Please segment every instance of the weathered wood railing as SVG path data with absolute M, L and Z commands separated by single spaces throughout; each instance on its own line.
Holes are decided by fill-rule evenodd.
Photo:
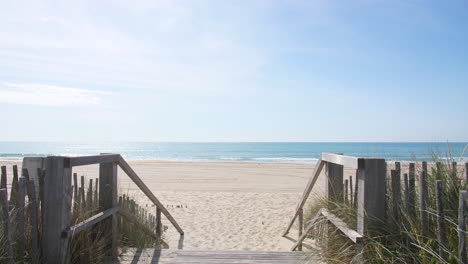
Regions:
M 25 162 L 32 170 L 45 172 L 43 187 L 44 191 L 42 199 L 43 204 L 42 254 L 43 260 L 47 263 L 66 263 L 70 239 L 82 231 L 100 223 L 103 233 L 110 234 L 107 242 L 113 250 L 112 255 L 116 257 L 117 243 L 117 213 L 125 219 L 134 223 L 155 238 L 161 233 L 161 213 L 165 215 L 182 237 L 185 233 L 172 216 L 124 159 L 118 154 L 104 154 L 95 156 L 74 157 L 52 156 L 40 159 L 36 158 L 30 162 Z M 99 163 L 99 213 L 73 226 L 70 220 L 72 205 L 72 168 L 78 166 L 91 165 Z M 120 167 L 157 208 L 157 223 L 156 232 L 139 223 L 138 219 L 131 213 L 119 206 L 118 199 L 117 176 L 117 165 Z
M 386 180 L 386 163 L 384 159 L 366 158 L 360 158 L 331 153 L 322 153 L 316 165 L 311 178 L 307 184 L 301 199 L 291 220 L 283 235 L 286 237 L 297 218 L 299 225 L 298 240 L 292 248 L 292 250 L 302 250 L 302 242 L 320 216 L 324 217 L 357 245 L 357 255 L 362 255 L 362 242 L 365 234 L 373 233 L 374 228 L 385 220 L 385 202 Z M 357 225 L 356 230 L 351 229 L 340 219 L 331 213 L 325 208 L 320 209 L 316 216 L 308 223 L 305 230 L 303 224 L 303 208 L 322 171 L 325 166 L 327 180 L 326 189 L 327 198 L 332 201 L 342 201 L 344 196 L 343 180 L 344 168 L 345 167 L 357 170 Z

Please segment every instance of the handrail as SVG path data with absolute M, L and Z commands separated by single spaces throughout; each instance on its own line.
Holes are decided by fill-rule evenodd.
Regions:
M 118 206 L 116 206 L 99 213 L 95 214 L 97 215 L 92 216 L 85 220 L 67 229 L 62 231 L 62 236 L 70 238 L 78 234 L 82 231 L 92 226 L 113 215 L 122 209 Z
M 299 215 L 311 192 L 323 168 L 326 163 L 332 163 L 341 165 L 345 167 L 358 168 L 359 163 L 362 158 L 353 157 L 335 153 L 322 153 L 320 159 L 318 160 L 311 177 L 308 182 L 305 189 L 300 202 L 297 207 L 295 212 L 286 230 L 282 236 L 286 236 L 293 225 L 295 220 Z
M 304 232 L 299 238 L 296 242 L 291 249 L 291 251 L 296 250 L 305 238 L 319 218 L 321 214 L 336 227 L 354 243 L 360 243 L 363 238 L 363 236 L 356 231 L 348 227 L 346 223 L 345 223 L 339 218 L 324 208 L 321 208 L 317 213 L 312 220 L 308 222 Z
M 136 173 L 123 158 L 119 155 L 119 159 L 118 163 L 121 168 L 140 189 L 153 203 L 156 207 L 160 209 L 161 211 L 168 219 L 181 235 L 185 235 L 183 231 L 176 221 L 169 212 L 164 206 L 155 196 L 151 191 L 138 176 Z
M 302 196 L 301 201 L 298 205 L 296 209 L 295 213 L 290 221 L 290 222 L 286 230 L 282 236 L 286 236 L 293 225 L 295 221 L 303 207 L 310 193 L 319 177 L 320 173 L 322 170 L 325 163 L 321 158 L 320 158 L 317 163 L 312 174 L 312 176 L 307 184 L 307 185 Z

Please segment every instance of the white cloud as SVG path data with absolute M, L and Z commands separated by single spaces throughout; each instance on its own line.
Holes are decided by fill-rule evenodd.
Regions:
M 98 105 L 102 103 L 101 96 L 109 93 L 100 91 L 80 89 L 67 87 L 36 84 L 0 83 L 0 103 L 24 104 L 27 105 L 56 106 L 79 106 Z

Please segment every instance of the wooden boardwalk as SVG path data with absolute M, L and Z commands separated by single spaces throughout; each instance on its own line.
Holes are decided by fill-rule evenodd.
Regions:
M 302 260 L 308 256 L 303 252 L 258 251 L 222 251 L 188 250 L 154 249 L 137 249 L 131 248 L 120 254 L 118 261 L 112 262 L 115 264 L 145 263 L 152 264 L 159 263 L 163 264 L 182 263 L 193 263 L 222 264 L 226 263 L 247 264 L 278 264 L 301 263 Z

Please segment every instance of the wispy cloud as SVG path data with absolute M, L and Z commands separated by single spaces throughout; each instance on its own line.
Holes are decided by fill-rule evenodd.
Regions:
M 101 96 L 109 93 L 95 90 L 89 90 L 67 87 L 38 84 L 0 83 L 0 103 L 22 104 L 27 105 L 54 106 L 58 106 L 62 107 L 67 106 L 81 106 L 98 105 L 102 103 L 102 99 Z

